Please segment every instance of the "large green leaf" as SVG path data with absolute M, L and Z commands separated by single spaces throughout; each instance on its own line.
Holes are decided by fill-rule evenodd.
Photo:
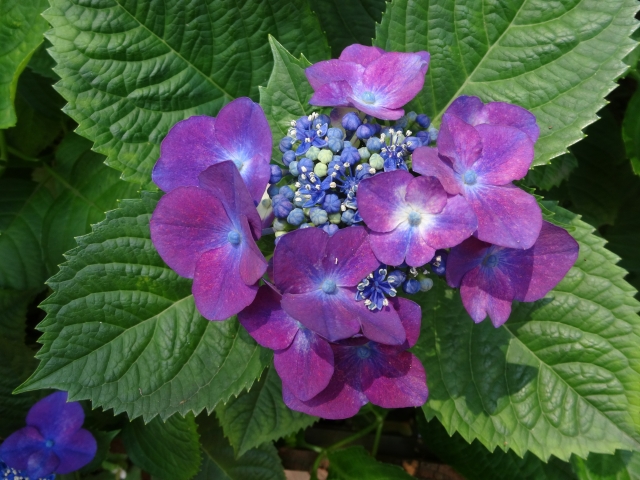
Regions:
M 541 136 L 536 146 L 535 165 L 544 164 L 582 138 L 582 129 L 597 118 L 595 114 L 605 103 L 604 98 L 615 86 L 614 82 L 627 68 L 622 60 L 637 44 L 628 37 L 636 27 L 634 16 L 639 4 L 634 0 L 573 0 L 550 2 L 546 0 L 511 0 L 497 1 L 475 0 L 395 0 L 390 2 L 376 33 L 375 44 L 388 50 L 407 51 L 428 50 L 431 54 L 431 62 L 424 89 L 409 106 L 416 111 L 429 114 L 437 123 L 449 104 L 459 95 L 479 95 L 485 102 L 491 100 L 512 102 L 529 109 L 535 114 L 541 129 Z
M 329 474 L 329 479 L 334 480 L 411 480 L 413 477 L 397 466 L 376 461 L 360 446 L 356 446 L 329 452 L 328 457 L 330 463 Z
M 53 388 L 69 391 L 72 400 L 90 399 L 95 407 L 113 408 L 116 414 L 125 410 L 132 419 L 142 415 L 147 422 L 157 415 L 167 418 L 177 411 L 184 415 L 191 411 L 197 413 L 206 408 L 210 411 L 217 405 L 251 385 L 270 360 L 270 352 L 258 346 L 235 319 L 211 323 L 198 314 L 191 293 L 191 280 L 180 277 L 164 264 L 150 241 L 149 220 L 158 199 L 156 194 L 143 193 L 142 199 L 122 201 L 119 208 L 107 213 L 107 219 L 94 226 L 91 234 L 78 238 L 78 247 L 66 254 L 67 261 L 48 283 L 54 292 L 42 305 L 48 315 L 38 327 L 44 332 L 40 340 L 43 345 L 38 355 L 42 362 L 30 379 L 20 387 L 21 391 L 43 388 Z
M 52 0 L 52 7 L 44 14 L 54 27 L 48 36 L 53 45 L 51 52 L 58 65 L 56 71 L 62 78 L 56 87 L 69 103 L 65 110 L 79 125 L 77 132 L 95 142 L 94 150 L 108 156 L 107 163 L 122 172 L 126 180 L 148 185 L 152 168 L 159 155 L 159 143 L 173 124 L 192 115 L 200 114 L 213 115 L 227 102 L 239 96 L 257 97 L 259 85 L 266 82 L 272 67 L 267 36 L 270 32 L 294 52 L 304 52 L 315 60 L 328 57 L 328 46 L 318 22 L 305 0 L 252 0 L 241 2 L 230 0 L 181 1 L 175 0 L 90 0 L 81 3 L 70 0 Z
M 618 451 L 613 455 L 590 454 L 586 460 L 576 457 L 572 459 L 573 466 L 579 480 L 636 480 L 640 479 L 640 454 L 636 452 L 622 451 Z
M 128 455 L 135 464 L 155 477 L 164 480 L 188 480 L 198 473 L 201 462 L 198 431 L 194 418 L 191 414 L 185 417 L 175 414 L 164 422 L 157 417 L 145 425 L 141 418 L 125 424 L 122 434 L 122 439 Z
M 423 310 L 422 334 L 414 351 L 425 364 L 430 392 L 429 400 L 424 407 L 427 418 L 438 417 L 449 433 L 458 432 L 469 442 L 476 438 L 488 448 L 511 449 L 520 456 L 529 451 L 545 460 L 552 454 L 567 461 L 573 453 L 585 457 L 589 452 L 612 453 L 617 449 L 639 449 L 640 444 L 640 318 L 636 313 L 640 305 L 634 298 L 635 290 L 624 280 L 625 270 L 615 265 L 617 257 L 604 248 L 604 240 L 593 235 L 591 227 L 574 216 L 571 233 L 580 245 L 580 255 L 575 265 L 554 290 L 539 302 L 515 304 L 510 318 L 501 328 L 495 329 L 487 319 L 476 326 L 463 308 L 458 291 L 451 290 L 439 281 L 432 291 L 419 297 Z M 556 215 L 571 220 L 570 213 L 550 204 L 546 204 Z
M 629 102 L 625 114 L 622 132 L 628 157 L 631 161 L 634 172 L 640 176 L 640 90 L 637 90 Z
M 272 444 L 267 443 L 246 452 L 237 459 L 234 455 L 234 451 L 225 438 L 222 430 L 214 416 L 206 416 L 202 415 L 197 418 L 199 432 L 201 436 L 201 444 L 203 459 L 201 470 L 193 480 L 285 480 L 284 471 L 276 450 Z
M 313 90 L 304 73 L 304 69 L 312 64 L 302 54 L 299 59 L 294 58 L 274 37 L 268 36 L 274 61 L 274 66 L 267 87 L 260 87 L 260 104 L 266 115 L 273 135 L 273 158 L 279 161 L 282 155 L 278 148 L 279 143 L 291 127 L 290 122 L 297 119 L 301 116 L 310 114 L 314 109 L 308 102 L 313 94 Z
M 491 452 L 476 440 L 469 444 L 458 434 L 450 436 L 437 420 L 433 420 L 427 423 L 423 417 L 419 417 L 418 422 L 423 439 L 429 450 L 433 452 L 444 462 L 451 466 L 463 475 L 466 480 L 512 480 L 516 479 L 537 480 L 576 480 L 570 465 L 553 457 L 547 464 L 528 451 L 522 458 L 511 451 L 505 452 L 499 449 Z
M 283 403 L 281 381 L 274 368 L 269 368 L 263 375 L 260 380 L 250 387 L 249 391 L 241 393 L 237 398 L 232 398 L 226 404 L 222 404 L 215 410 L 226 435 L 238 456 L 242 455 L 250 449 L 291 434 L 314 423 L 318 418 L 291 410 Z
M 351 0 L 343 3 L 337 0 L 328 0 L 317 2 L 311 2 L 311 7 L 318 16 L 322 27 L 326 33 L 332 52 L 332 57 L 338 57 L 344 48 L 355 43 L 370 45 L 375 34 L 375 24 L 381 20 L 383 11 L 385 7 L 385 0 Z
M 549 190 L 554 187 L 558 187 L 563 182 L 567 180 L 573 170 L 577 167 L 578 163 L 576 158 L 572 153 L 568 153 L 553 159 L 549 164 L 539 166 L 530 170 L 525 179 L 526 184 L 533 187 L 537 187 L 542 190 Z
M 0 5 L 0 130 L 15 125 L 16 121 L 16 116 L 13 105 L 16 93 L 18 79 L 38 45 L 44 40 L 43 34 L 47 28 L 47 22 L 40 16 L 48 4 L 47 0 L 4 0 Z
M 91 142 L 71 132 L 59 146 L 56 152 L 56 165 L 53 171 L 57 181 L 57 186 L 60 192 L 49 209 L 44 220 L 42 234 L 45 257 L 49 270 L 53 272 L 63 260 L 63 253 L 76 246 L 74 237 L 89 233 L 91 224 L 96 223 L 104 218 L 104 212 L 116 208 L 118 199 L 137 197 L 138 185 L 120 180 L 118 172 L 104 165 L 104 156 L 91 151 Z
M 53 200 L 51 193 L 46 189 L 42 183 L 38 184 L 30 181 L 3 177 L 0 181 L 0 260 L 0 288 L 5 288 L 17 290 L 42 289 L 47 276 L 41 245 L 41 235 L 43 219 Z

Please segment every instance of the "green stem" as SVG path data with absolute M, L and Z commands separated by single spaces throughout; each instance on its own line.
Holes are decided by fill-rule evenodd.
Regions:
M 382 417 L 383 418 L 378 417 L 378 419 L 376 431 L 373 445 L 371 453 L 372 457 L 376 457 L 379 446 L 382 431 L 384 423 L 384 417 L 386 416 L 386 412 Z
M 8 161 L 7 146 L 3 130 L 0 130 L 0 160 L 4 161 Z
M 23 160 L 27 161 L 36 162 L 40 162 L 39 158 L 31 157 L 15 149 L 10 146 L 7 146 L 7 151 L 11 154 Z

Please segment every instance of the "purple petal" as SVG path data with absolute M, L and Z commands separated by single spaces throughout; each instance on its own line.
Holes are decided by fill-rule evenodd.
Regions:
M 264 285 L 259 288 L 254 301 L 238 314 L 238 319 L 241 324 L 248 332 L 261 346 L 275 350 L 282 350 L 289 346 L 298 332 L 298 322 L 286 313 L 281 307 L 281 295 L 268 285 Z
M 325 85 L 340 82 L 345 82 L 348 84 L 355 84 L 364 73 L 364 68 L 355 62 L 332 59 L 333 60 L 322 61 L 312 65 L 305 69 L 305 74 L 313 89 L 316 91 Z
M 437 142 L 439 155 L 445 156 L 451 160 L 454 171 L 461 174 L 472 168 L 473 165 L 482 153 L 482 140 L 476 129 L 455 116 L 445 113 L 442 122 Z
M 37 428 L 45 439 L 59 440 L 72 435 L 81 428 L 85 418 L 83 409 L 78 402 L 67 402 L 67 392 L 58 391 L 40 400 L 30 409 L 26 419 L 26 424 Z
M 322 266 L 325 278 L 332 278 L 338 286 L 346 287 L 355 286 L 370 273 L 378 267 L 379 263 L 372 250 L 369 241 L 369 237 L 364 227 L 357 226 L 339 230 L 331 236 L 326 244 Z
M 198 178 L 200 187 L 211 192 L 217 198 L 222 202 L 230 218 L 237 218 L 241 215 L 245 215 L 249 221 L 255 239 L 259 239 L 262 231 L 262 222 L 249 191 L 248 191 L 240 173 L 233 162 L 226 161 L 214 165 L 208 168 L 200 174 Z
M 353 62 L 361 65 L 366 66 L 387 52 L 379 47 L 373 47 L 357 44 L 353 44 L 346 47 L 339 56 L 339 60 L 349 62 Z
M 458 288 L 462 281 L 463 276 L 469 271 L 477 267 L 481 262 L 487 251 L 491 245 L 474 237 L 470 237 L 459 245 L 452 248 L 447 259 L 446 278 L 448 285 L 453 288 Z
M 260 106 L 245 96 L 234 100 L 221 109 L 216 120 L 214 132 L 214 138 L 218 146 L 211 153 L 211 164 L 231 160 L 237 166 L 244 181 L 255 203 L 259 202 L 262 197 L 270 177 L 270 159 L 272 143 L 271 131 L 265 115 Z
M 475 214 L 471 207 L 465 198 L 461 196 L 455 196 L 448 199 L 446 205 L 440 213 L 433 215 L 429 217 L 420 233 L 424 239 L 424 242 L 436 249 L 448 248 L 456 246 L 469 237 L 475 232 L 478 226 L 478 222 Z
M 421 406 L 426 402 L 428 395 L 425 370 L 420 361 L 411 352 L 393 352 L 393 349 L 386 349 L 390 354 L 385 356 L 385 362 L 380 362 L 378 369 L 363 369 L 362 385 L 368 385 L 364 392 L 368 399 L 374 404 L 384 408 L 394 408 L 417 407 Z
M 242 229 L 242 242 L 240 246 L 241 252 L 239 271 L 242 279 L 247 285 L 255 284 L 265 273 L 268 265 L 262 253 L 253 239 L 247 218 L 242 214 L 239 219 Z
M 421 233 L 418 227 L 413 227 L 406 221 L 397 227 L 394 231 L 386 233 L 370 232 L 370 239 L 371 246 L 376 256 L 381 263 L 397 266 L 401 264 L 405 261 L 409 266 L 420 266 L 425 264 L 432 259 L 435 252 L 435 249 L 426 243 L 426 239 Z
M 60 462 L 56 469 L 56 473 L 61 474 L 66 474 L 77 470 L 88 464 L 95 456 L 97 449 L 97 444 L 95 439 L 91 433 L 85 429 L 80 429 L 62 445 L 56 444 L 53 449 Z
M 57 456 L 51 449 L 45 448 L 34 453 L 30 456 L 25 470 L 29 478 L 37 479 L 48 476 L 50 474 L 56 471 L 60 463 L 60 459 Z
M 30 456 L 45 448 L 45 440 L 37 428 L 32 426 L 27 426 L 13 433 L 6 438 L 0 446 L 0 459 L 12 468 L 19 470 L 26 470 Z
M 481 114 L 484 107 L 484 104 L 480 98 L 475 96 L 459 96 L 454 100 L 446 110 L 446 114 L 454 115 L 470 125 L 476 125 L 483 122 L 478 122 L 477 119 Z
M 493 125 L 507 125 L 515 127 L 524 132 L 534 144 L 539 136 L 539 128 L 536 122 L 536 117 L 526 109 L 517 105 L 501 102 L 492 102 L 485 105 L 479 118 L 477 123 L 487 123 Z
M 310 99 L 309 104 L 317 106 L 350 106 L 351 104 L 349 98 L 352 94 L 352 90 L 350 84 L 345 81 L 338 81 L 325 84 L 318 87 Z
M 303 401 L 297 398 L 290 389 L 283 384 L 283 399 L 285 404 L 290 408 L 294 410 L 328 419 L 343 419 L 351 417 L 357 414 L 361 407 L 367 403 L 367 399 L 365 395 L 347 383 L 343 373 L 336 372 L 326 389 L 312 399 L 307 401 Z
M 462 193 L 461 183 L 459 179 L 456 175 L 450 163 L 443 157 L 439 156 L 437 148 L 427 147 L 420 147 L 415 150 L 412 155 L 412 170 L 425 176 L 432 176 L 438 179 L 449 194 L 458 194 Z
M 281 237 L 275 249 L 274 256 L 274 281 L 279 291 L 286 293 L 304 293 L 316 288 L 319 282 L 321 282 L 323 253 L 330 238 L 325 232 L 318 228 L 307 228 L 290 232 Z
M 333 352 L 328 342 L 308 329 L 300 329 L 290 346 L 284 350 L 277 351 L 274 355 L 274 365 L 283 383 L 301 400 L 305 401 L 313 398 L 326 388 L 334 372 L 334 363 Z
M 383 120 L 399 120 L 404 114 L 404 109 L 401 108 L 393 109 L 388 108 L 382 105 L 378 106 L 368 104 L 363 102 L 352 94 L 347 97 L 350 106 L 352 105 L 363 112 L 376 118 Z
M 407 188 L 405 199 L 412 209 L 420 213 L 433 214 L 440 213 L 447 204 L 448 197 L 440 181 L 433 177 L 418 177 L 413 179 Z
M 420 332 L 422 315 L 421 308 L 418 304 L 410 300 L 400 297 L 395 297 L 390 299 L 391 304 L 398 314 L 406 333 L 408 348 L 413 347 L 417 342 Z
M 514 297 L 514 292 L 510 280 L 502 270 L 497 268 L 484 267 L 480 265 L 470 271 L 463 277 L 460 290 L 463 305 L 476 324 L 480 322 L 488 315 L 496 328 L 500 326 L 506 322 L 511 312 L 511 303 Z
M 397 311 L 391 306 L 383 307 L 382 310 L 371 311 L 361 302 L 352 301 L 351 311 L 359 317 L 362 328 L 362 332 L 365 337 L 376 342 L 389 345 L 401 345 L 405 342 L 407 338 L 405 329 Z
M 375 232 L 391 232 L 403 221 L 407 219 L 404 211 L 406 207 L 405 196 L 409 185 L 414 179 L 413 175 L 403 170 L 395 170 L 395 171 L 380 173 L 364 180 L 358 185 L 358 204 L 359 212 L 367 226 Z
M 513 127 L 501 126 L 480 125 L 475 128 L 482 139 L 483 147 L 482 155 L 473 166 L 473 170 L 477 174 L 479 182 L 494 185 L 503 185 L 522 178 L 527 174 L 534 157 L 534 144 L 525 133 Z
M 497 245 L 513 248 L 526 249 L 533 245 L 539 234 L 542 224 L 542 217 L 540 208 L 535 198 L 531 195 L 512 185 L 499 186 L 483 185 L 478 184 L 466 189 L 465 196 L 477 216 L 478 224 L 477 237 L 481 240 Z
M 216 149 L 216 143 L 214 139 L 214 132 L 215 118 L 206 116 L 193 116 L 175 124 L 170 130 L 161 143 L 161 155 L 153 169 L 152 178 L 159 188 L 168 193 L 178 187 L 183 186 L 197 186 L 199 174 L 214 162 L 210 154 Z

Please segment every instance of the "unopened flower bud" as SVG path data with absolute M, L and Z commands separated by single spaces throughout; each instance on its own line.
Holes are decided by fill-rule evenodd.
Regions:
M 377 170 L 382 170 L 384 167 L 384 160 L 379 154 L 375 153 L 370 157 L 368 162 L 371 167 Z
M 425 114 L 418 114 L 415 120 L 416 122 L 421 128 L 426 129 L 430 126 L 431 122 L 430 118 Z
M 289 166 L 291 162 L 295 161 L 296 157 L 295 152 L 292 150 L 288 150 L 290 151 L 285 152 L 282 158 L 283 162 L 286 166 Z
M 293 161 L 288 164 L 290 174 L 297 177 L 299 174 L 298 167 L 298 163 L 297 161 Z
M 342 125 L 345 130 L 350 131 L 354 131 L 363 123 L 355 112 L 348 112 L 342 119 Z
M 375 153 L 379 153 L 383 145 L 381 140 L 377 137 L 372 137 L 367 140 L 366 147 L 370 152 Z
M 282 178 L 283 174 L 282 170 L 279 166 L 275 165 L 270 165 L 270 176 L 269 183 L 273 185 L 278 183 Z
M 358 149 L 358 152 L 361 160 L 367 160 L 370 158 L 371 154 L 367 148 L 366 147 L 362 147 Z
M 312 160 L 312 161 L 317 159 L 320 152 L 320 148 L 313 146 L 311 146 L 305 155 L 306 158 Z
M 334 138 L 339 140 L 343 140 L 344 138 L 344 133 L 341 129 L 337 128 L 329 128 L 327 132 L 327 136 L 330 140 Z
M 343 146 L 343 141 L 336 138 L 330 138 L 327 145 L 330 150 L 334 153 L 338 153 L 342 150 Z
M 328 215 L 326 211 L 318 207 L 314 207 L 310 209 L 309 216 L 312 223 L 317 226 L 324 224 L 328 221 Z
M 324 149 L 320 151 L 320 152 L 317 159 L 324 164 L 327 164 L 331 162 L 333 158 L 333 154 L 332 150 Z
M 285 136 L 280 142 L 279 146 L 280 152 L 284 153 L 291 150 L 292 148 L 294 139 L 288 136 Z
M 299 208 L 295 208 L 288 214 L 287 218 L 287 222 L 292 225 L 294 226 L 298 226 L 305 222 L 306 217 L 305 216 L 303 210 Z
M 431 290 L 434 284 L 432 279 L 430 278 L 424 278 L 419 281 L 420 283 L 420 291 L 425 292 Z
M 327 165 L 323 163 L 316 163 L 314 167 L 314 172 L 318 177 L 322 178 L 326 176 L 327 174 Z

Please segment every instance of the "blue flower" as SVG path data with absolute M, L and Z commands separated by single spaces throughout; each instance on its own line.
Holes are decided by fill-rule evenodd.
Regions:
M 401 134 L 401 132 L 396 132 L 392 129 L 389 130 L 390 140 L 389 144 L 382 148 L 380 154 L 384 160 L 384 171 L 386 172 L 400 169 L 409 171 L 405 161 L 406 157 L 410 154 L 406 143 L 404 143 L 404 138 Z
M 357 285 L 356 301 L 364 300 L 365 305 L 371 310 L 379 310 L 388 305 L 389 301 L 386 297 L 395 297 L 397 292 L 396 290 L 386 277 L 387 275 L 387 269 L 382 266 L 370 274 Z
M 319 117 L 315 113 L 307 117 L 300 117 L 295 123 L 295 137 L 301 142 L 295 152 L 297 156 L 303 155 L 308 151 L 311 146 L 321 148 L 327 145 L 327 141 L 322 138 L 326 136 L 328 128 L 328 124 L 326 123 L 319 125 L 314 120 Z

